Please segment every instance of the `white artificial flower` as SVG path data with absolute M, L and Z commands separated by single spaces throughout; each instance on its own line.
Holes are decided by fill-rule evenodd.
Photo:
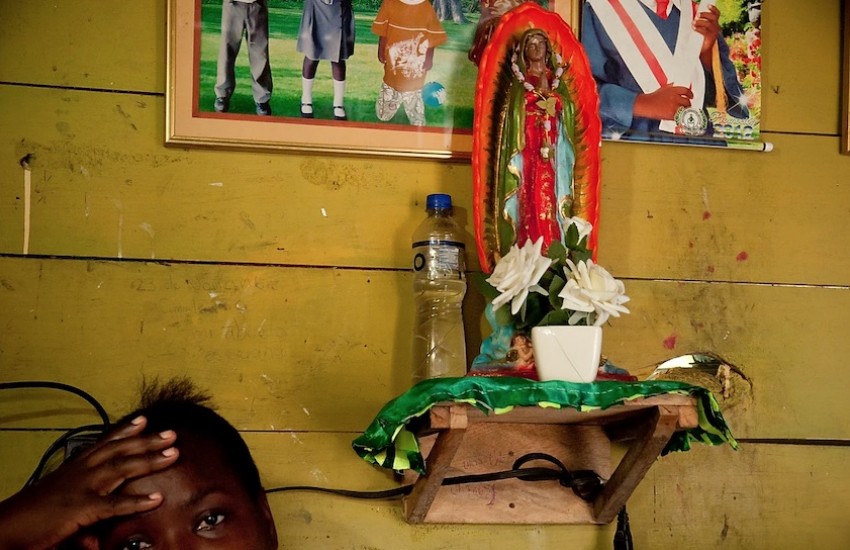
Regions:
M 592 224 L 580 217 L 575 217 L 567 218 L 565 221 L 565 225 L 568 229 L 570 225 L 576 225 L 577 230 L 579 235 L 578 242 L 581 242 L 582 239 L 589 236 L 592 231 Z
M 573 314 L 569 320 L 569 324 L 576 324 L 583 321 L 589 324 L 593 320 L 593 325 L 599 326 L 605 323 L 610 316 L 619 317 L 621 313 L 630 313 L 623 304 L 630 300 L 624 293 L 624 286 L 622 282 L 614 278 L 607 270 L 590 260 L 576 264 L 567 258 L 568 269 L 565 268 L 567 283 L 558 296 L 563 299 L 562 309 L 573 310 Z
M 512 246 L 508 254 L 499 260 L 493 272 L 486 280 L 501 293 L 492 302 L 494 311 L 510 300 L 512 314 L 516 315 L 520 310 L 530 291 L 536 292 L 546 295 L 547 291 L 538 285 L 542 276 L 551 264 L 552 260 L 542 255 L 543 238 L 541 236 L 533 245 L 529 238 L 521 249 L 516 245 Z

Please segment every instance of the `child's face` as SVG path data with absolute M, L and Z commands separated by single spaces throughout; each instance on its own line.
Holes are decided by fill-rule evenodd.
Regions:
M 256 503 L 247 493 L 238 479 L 221 460 L 218 449 L 213 445 L 197 438 L 178 435 L 177 447 L 181 453 L 177 463 L 163 471 L 131 481 L 122 490 L 123 494 L 146 495 L 158 490 L 164 497 L 161 505 L 152 511 L 110 521 L 99 534 L 100 550 L 140 550 L 148 548 L 155 550 L 231 549 L 272 550 L 277 549 L 277 537 L 273 521 L 264 493 Z

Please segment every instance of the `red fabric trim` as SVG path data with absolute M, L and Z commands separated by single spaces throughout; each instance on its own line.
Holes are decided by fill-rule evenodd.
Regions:
M 660 86 L 665 86 L 668 82 L 666 74 L 655 56 L 650 49 L 647 43 L 633 21 L 623 7 L 619 0 L 609 0 L 612 7 L 621 20 L 638 49 L 639 53 L 643 56 Z

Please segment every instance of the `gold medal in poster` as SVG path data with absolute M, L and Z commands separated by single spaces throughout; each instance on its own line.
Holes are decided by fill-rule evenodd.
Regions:
M 680 107 L 676 114 L 674 119 L 677 125 L 677 132 L 689 136 L 700 136 L 705 134 L 708 124 L 708 120 L 706 115 L 703 110 L 695 107 L 684 108 Z

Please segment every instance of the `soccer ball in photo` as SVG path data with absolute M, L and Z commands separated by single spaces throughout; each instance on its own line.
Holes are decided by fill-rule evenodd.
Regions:
M 426 106 L 431 107 L 437 107 L 445 103 L 447 94 L 444 86 L 438 82 L 427 82 L 422 89 L 422 97 Z

